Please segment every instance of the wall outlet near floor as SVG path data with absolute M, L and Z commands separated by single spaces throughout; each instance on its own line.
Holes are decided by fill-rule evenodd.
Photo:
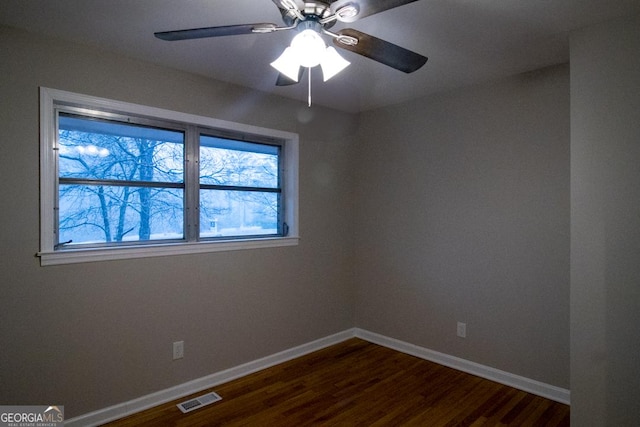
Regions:
M 460 322 L 458 322 L 457 325 L 457 336 L 462 338 L 466 338 L 466 323 Z
M 173 360 L 175 360 L 180 359 L 184 357 L 184 341 L 176 341 L 178 342 L 173 342 Z

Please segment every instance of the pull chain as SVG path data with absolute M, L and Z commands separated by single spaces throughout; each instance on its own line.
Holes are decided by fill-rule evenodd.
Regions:
M 311 107 L 311 67 L 308 67 L 308 107 Z

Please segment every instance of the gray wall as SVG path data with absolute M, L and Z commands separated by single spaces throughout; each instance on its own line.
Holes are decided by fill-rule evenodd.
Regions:
M 356 322 L 359 327 L 556 386 L 569 388 L 569 66 L 559 66 L 363 114 L 361 118 L 361 137 L 357 145 L 356 262 L 357 293 Z M 467 323 L 467 339 L 456 337 L 456 321 Z
M 574 33 L 571 38 L 571 337 L 572 420 L 576 426 L 640 426 L 640 70 L 640 16 L 633 19 L 588 28 Z
M 294 102 L 75 45 L 41 38 L 18 31 L 0 28 L 0 175 L 0 343 L 0 404 L 62 402 L 69 417 L 144 395 L 355 326 L 562 387 L 572 387 L 572 420 L 579 426 L 636 425 L 639 418 L 640 268 L 637 260 L 640 249 L 640 148 L 639 19 L 580 30 L 571 36 L 571 69 L 563 65 L 354 116 L 316 107 L 311 110 Z M 39 247 L 38 85 L 301 133 L 301 245 L 294 247 L 41 268 L 34 254 Z M 171 341 L 186 340 L 186 358 L 179 362 L 171 362 Z M 468 324 L 468 339 L 454 336 L 457 320 Z
M 351 211 L 349 149 L 357 124 L 355 117 L 314 106 L 312 111 L 302 104 L 140 62 L 85 47 L 42 38 L 5 28 L 0 30 L 0 162 L 2 206 L 0 216 L 0 404 L 64 403 L 67 418 L 119 403 L 281 351 L 353 327 L 353 315 L 351 223 L 344 213 Z M 39 249 L 39 169 L 38 86 L 59 89 L 300 133 L 300 245 L 293 247 L 44 267 L 34 255 Z M 185 359 L 175 362 L 171 360 L 173 340 L 185 340 Z

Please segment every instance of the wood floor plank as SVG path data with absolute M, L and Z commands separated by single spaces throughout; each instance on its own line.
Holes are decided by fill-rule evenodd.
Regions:
M 377 426 L 426 426 L 431 427 L 474 426 L 568 426 L 570 418 L 569 407 L 540 397 L 355 338 L 330 347 L 184 398 L 130 416 L 105 425 L 110 427 L 157 426 L 192 427 L 197 426 Z M 175 404 L 214 390 L 223 400 L 186 414 L 182 413 Z

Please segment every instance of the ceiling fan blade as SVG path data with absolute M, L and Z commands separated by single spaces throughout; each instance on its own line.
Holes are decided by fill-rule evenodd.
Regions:
M 257 33 L 273 32 L 278 27 L 274 24 L 268 23 L 258 23 L 256 24 L 249 24 L 222 26 L 210 27 L 171 31 L 159 32 L 153 33 L 157 38 L 168 41 L 173 41 L 225 36 L 238 35 Z
M 300 8 L 298 4 L 295 0 L 272 0 L 280 9 L 287 10 L 295 9 L 300 10 Z
M 353 29 L 344 29 L 338 32 L 338 37 L 334 38 L 334 42 L 335 46 L 361 55 L 406 73 L 410 73 L 415 71 L 422 67 L 427 61 L 427 57 L 411 51 L 386 41 Z M 357 44 L 344 43 L 346 41 L 357 39 Z
M 336 14 L 338 20 L 342 22 L 353 22 L 359 19 L 410 3 L 417 1 L 418 0 L 337 0 L 330 5 L 331 14 Z
M 276 86 L 287 86 L 297 84 L 301 81 L 304 74 L 304 72 L 306 68 L 304 67 L 300 67 L 298 77 L 298 81 L 296 81 L 288 77 L 282 73 L 279 73 L 278 76 L 276 83 Z

